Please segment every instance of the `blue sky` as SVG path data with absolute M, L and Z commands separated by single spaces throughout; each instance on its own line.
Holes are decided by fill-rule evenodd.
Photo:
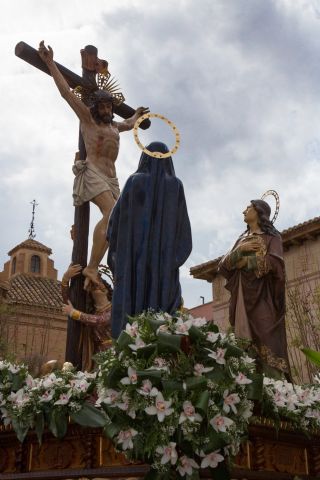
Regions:
M 72 245 L 68 230 L 73 222 L 72 191 L 73 176 L 71 168 L 77 146 L 78 120 L 60 97 L 51 79 L 14 56 L 14 47 L 21 39 L 36 48 L 42 38 L 54 48 L 56 61 L 81 74 L 80 49 L 89 43 L 98 46 L 100 58 L 108 59 L 110 72 L 119 79 L 127 103 L 134 107 L 144 105 L 174 121 L 181 132 L 181 148 L 173 159 L 177 176 L 183 181 L 193 233 L 193 252 L 180 273 L 186 306 L 198 305 L 202 294 L 208 302 L 211 298 L 211 288 L 208 283 L 192 279 L 189 275 L 190 267 L 217 257 L 226 251 L 243 228 L 242 210 L 251 199 L 258 198 L 268 189 L 277 189 L 282 203 L 277 226 L 280 230 L 319 215 L 320 141 L 319 129 L 320 97 L 320 0 L 188 0 L 82 1 L 2 1 L 1 29 L 2 61 L 0 80 L 2 110 L 0 134 L 0 192 L 2 233 L 0 243 L 0 265 L 8 259 L 7 252 L 15 245 L 26 239 L 31 218 L 31 200 L 35 197 L 38 203 L 35 224 L 37 239 L 53 249 L 53 258 L 61 276 L 70 259 Z M 120 184 L 136 169 L 141 154 L 130 131 L 122 135 L 117 167 Z M 173 141 L 171 131 L 154 121 L 152 128 L 140 137 L 143 142 L 161 140 L 171 145 Z M 98 212 L 92 207 L 92 227 L 99 217 Z

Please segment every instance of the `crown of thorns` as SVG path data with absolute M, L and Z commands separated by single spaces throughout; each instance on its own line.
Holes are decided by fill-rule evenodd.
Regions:
M 97 89 L 93 90 L 89 90 L 81 86 L 77 86 L 73 91 L 79 98 L 84 99 L 84 98 L 90 103 L 96 103 L 99 92 L 104 92 L 110 95 L 110 99 L 114 105 L 118 106 L 122 104 L 125 100 L 124 96 L 120 90 L 117 80 L 108 72 L 107 74 L 103 74 L 99 73 L 97 76 Z

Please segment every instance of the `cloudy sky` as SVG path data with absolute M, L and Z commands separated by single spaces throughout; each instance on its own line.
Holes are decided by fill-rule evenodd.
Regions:
M 180 274 L 186 306 L 200 304 L 200 296 L 211 299 L 210 284 L 189 277 L 189 268 L 221 255 L 243 229 L 242 211 L 249 201 L 269 189 L 276 189 L 282 201 L 277 227 L 281 230 L 319 215 L 320 137 L 320 0 L 95 0 L 90 2 L 83 0 L 27 0 L 5 0 L 1 3 L 0 36 L 2 48 L 2 67 L 0 73 L 1 117 L 0 140 L 0 185 L 1 217 L 0 266 L 8 259 L 7 252 L 14 246 L 27 238 L 31 215 L 30 201 L 35 198 L 39 205 L 36 212 L 36 239 L 51 247 L 60 278 L 70 259 L 72 245 L 68 230 L 73 222 L 72 191 L 73 178 L 71 167 L 77 147 L 78 121 L 58 94 L 51 78 L 14 56 L 14 46 L 22 40 L 34 47 L 43 39 L 53 47 L 56 60 L 81 75 L 80 49 L 89 43 L 98 46 L 100 58 L 108 59 L 110 72 L 118 78 L 128 104 L 135 108 L 143 105 L 175 122 L 181 133 L 182 146 L 173 159 L 177 176 L 183 181 L 193 233 L 193 252 Z M 122 135 L 117 167 L 120 184 L 136 169 L 141 154 L 130 131 Z M 157 122 L 140 137 L 143 143 L 160 139 L 172 146 L 172 133 Z M 91 225 L 98 220 L 98 212 L 92 207 Z

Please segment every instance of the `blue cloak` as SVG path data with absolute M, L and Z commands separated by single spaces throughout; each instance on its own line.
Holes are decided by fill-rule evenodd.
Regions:
M 149 308 L 173 314 L 182 304 L 179 268 L 188 258 L 192 249 L 192 241 L 191 230 L 182 182 L 176 177 L 171 157 L 164 159 L 157 159 L 142 153 L 137 171 L 127 181 L 110 217 L 107 235 L 109 246 L 107 262 L 114 276 L 114 289 L 112 303 L 112 337 L 117 338 L 127 323 L 127 315 L 136 315 Z M 159 142 L 153 142 L 147 147 L 149 151 L 168 152 L 167 146 Z

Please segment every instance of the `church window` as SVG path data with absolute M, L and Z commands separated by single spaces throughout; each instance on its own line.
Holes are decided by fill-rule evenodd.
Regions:
M 10 273 L 15 274 L 16 270 L 16 257 L 14 257 L 12 261 L 12 269 L 11 267 L 12 272 Z
M 37 255 L 33 255 L 31 258 L 31 272 L 36 273 L 40 273 L 40 257 Z

